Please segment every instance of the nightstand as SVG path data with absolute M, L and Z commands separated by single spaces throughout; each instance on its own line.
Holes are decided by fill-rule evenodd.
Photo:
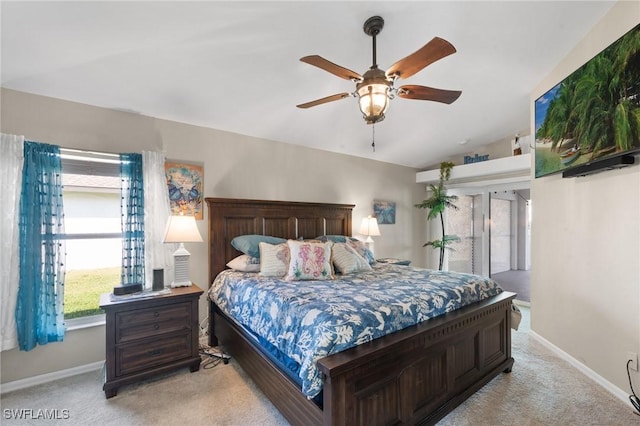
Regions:
M 392 264 L 397 265 L 408 266 L 412 263 L 411 262 L 410 260 L 406 260 L 394 258 L 383 258 L 375 260 L 380 263 Z
M 189 367 L 192 373 L 199 370 L 201 360 L 199 354 L 199 324 L 198 301 L 203 290 L 193 285 L 188 287 L 173 288 L 160 292 L 141 295 L 114 296 L 110 293 L 102 294 L 100 298 L 100 306 L 106 312 L 106 351 L 104 392 L 107 398 L 115 396 L 119 387 L 182 367 Z

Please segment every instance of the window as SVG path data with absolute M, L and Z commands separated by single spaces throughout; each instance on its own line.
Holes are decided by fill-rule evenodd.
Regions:
M 91 153 L 68 150 L 61 150 L 62 160 L 66 245 L 66 274 L 65 278 L 64 313 L 67 325 L 71 325 L 68 320 L 103 314 L 99 306 L 99 294 L 111 292 L 114 286 L 120 285 L 122 254 L 122 234 L 121 230 L 119 160 L 117 155 Z

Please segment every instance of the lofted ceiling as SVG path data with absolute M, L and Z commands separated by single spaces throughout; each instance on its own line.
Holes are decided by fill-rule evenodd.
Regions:
M 475 150 L 529 128 L 531 91 L 610 9 L 613 1 L 411 1 L 327 2 L 323 1 L 193 2 L 1 2 L 1 84 L 6 88 L 294 144 L 423 169 L 448 157 Z M 313 53 L 362 75 L 372 64 L 371 38 L 362 31 L 364 21 L 375 14 L 383 17 L 386 25 L 377 39 L 377 60 L 383 70 L 437 36 L 451 42 L 458 51 L 400 82 L 463 91 L 459 99 L 451 105 L 398 98 L 392 100 L 385 121 L 375 125 L 375 153 L 372 148 L 372 125 L 365 125 L 354 97 L 306 109 L 295 108 L 297 104 L 355 89 L 355 84 L 298 60 Z

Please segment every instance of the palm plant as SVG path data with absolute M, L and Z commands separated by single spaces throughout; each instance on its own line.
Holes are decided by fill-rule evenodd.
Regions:
M 453 250 L 449 245 L 454 242 L 460 241 L 459 237 L 455 235 L 448 235 L 445 233 L 444 212 L 448 207 L 457 211 L 458 207 L 453 203 L 459 198 L 454 195 L 448 195 L 444 185 L 449 178 L 451 169 L 454 165 L 452 162 L 442 162 L 440 165 L 440 176 L 438 186 L 430 184 L 430 190 L 431 196 L 415 206 L 424 209 L 429 209 L 427 220 L 431 220 L 439 216 L 441 225 L 442 235 L 440 239 L 430 241 L 424 244 L 423 247 L 430 246 L 440 251 L 439 255 L 439 270 L 443 269 L 445 249 Z

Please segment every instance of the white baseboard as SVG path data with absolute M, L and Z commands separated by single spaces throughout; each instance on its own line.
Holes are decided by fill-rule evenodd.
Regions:
M 530 335 L 561 358 L 569 363 L 574 367 L 618 398 L 632 409 L 635 410 L 629 399 L 629 394 L 604 378 L 591 369 L 562 350 L 532 330 L 531 329 Z
M 2 394 L 29 387 L 76 375 L 101 369 L 104 364 L 104 360 L 80 366 L 35 376 L 6 383 L 0 384 L 0 394 Z

